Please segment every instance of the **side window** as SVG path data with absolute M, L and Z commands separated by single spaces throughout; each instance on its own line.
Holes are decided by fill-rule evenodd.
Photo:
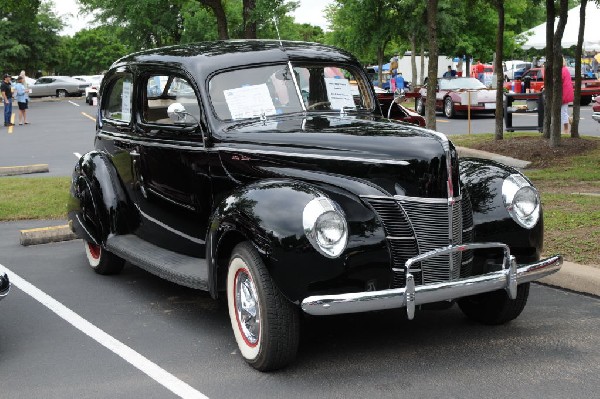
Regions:
M 124 122 L 131 122 L 131 110 L 132 79 L 130 74 L 125 74 L 113 82 L 107 94 L 107 100 L 105 101 L 105 105 L 102 111 L 103 118 Z
M 191 84 L 187 79 L 176 75 L 160 75 L 149 75 L 142 83 L 145 87 L 142 108 L 142 121 L 146 123 L 166 125 L 195 125 L 200 119 L 200 110 L 198 100 Z M 182 104 L 184 110 L 179 121 L 174 122 L 167 113 L 169 105 L 176 103 Z

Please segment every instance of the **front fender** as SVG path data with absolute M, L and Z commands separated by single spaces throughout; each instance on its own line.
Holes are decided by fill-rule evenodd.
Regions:
M 125 234 L 130 231 L 130 222 L 127 218 L 132 218 L 130 203 L 113 164 L 105 153 L 93 151 L 82 156 L 76 165 L 72 177 L 69 201 L 67 207 L 68 218 L 71 228 L 77 236 L 83 239 L 100 245 L 104 243 L 110 234 Z
M 532 229 L 527 229 L 520 226 L 511 218 L 504 204 L 502 196 L 502 185 L 505 178 L 512 174 L 521 174 L 518 170 L 500 163 L 490 160 L 474 158 L 462 158 L 459 162 L 460 173 L 463 192 L 470 199 L 473 211 L 474 233 L 474 242 L 502 242 L 508 244 L 511 249 L 511 254 L 515 255 L 519 263 L 528 263 L 539 260 L 541 251 L 543 247 L 543 213 L 538 222 Z
M 209 272 L 210 292 L 214 297 L 222 286 L 226 274 L 230 251 L 239 241 L 246 240 L 252 242 L 262 257 L 271 277 L 284 296 L 296 303 L 315 292 L 345 292 L 366 290 L 366 275 L 372 285 L 375 275 L 382 286 L 388 285 L 391 278 L 389 253 L 385 243 L 385 235 L 374 213 L 356 197 L 342 190 L 290 179 L 273 179 L 255 183 L 238 190 L 224 200 L 217 206 L 211 222 L 207 242 L 207 255 L 211 261 Z M 333 259 L 325 257 L 314 248 L 305 235 L 302 220 L 304 208 L 311 200 L 320 196 L 325 196 L 337 202 L 344 211 L 349 226 L 349 238 L 347 248 L 341 256 Z

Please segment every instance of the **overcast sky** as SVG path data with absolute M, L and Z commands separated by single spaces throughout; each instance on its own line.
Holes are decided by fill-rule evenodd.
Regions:
M 64 18 L 66 27 L 60 34 L 68 35 L 72 35 L 76 32 L 87 27 L 89 23 L 93 21 L 92 17 L 88 15 L 79 15 L 77 0 L 54 0 L 56 14 Z M 300 0 L 300 5 L 294 14 L 297 23 L 308 23 L 319 26 L 326 30 L 327 24 L 323 11 L 326 6 L 332 2 L 332 0 Z

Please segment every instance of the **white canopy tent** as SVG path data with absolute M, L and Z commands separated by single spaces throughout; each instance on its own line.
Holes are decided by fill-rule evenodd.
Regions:
M 594 1 L 589 1 L 586 8 L 586 16 L 583 46 L 584 51 L 600 51 L 600 10 Z M 580 5 L 568 11 L 568 15 L 567 22 L 561 43 L 563 48 L 568 48 L 577 44 L 579 29 L 579 15 Z M 522 47 L 524 49 L 528 49 L 532 48 L 541 49 L 546 47 L 546 24 L 543 23 L 522 34 L 528 39 Z M 555 28 L 558 21 L 558 17 L 555 21 Z

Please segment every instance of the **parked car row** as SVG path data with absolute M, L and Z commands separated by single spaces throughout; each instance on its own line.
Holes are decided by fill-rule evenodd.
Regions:
M 43 97 L 54 96 L 58 97 L 79 96 L 85 95 L 86 103 L 92 105 L 93 101 L 93 97 L 97 96 L 97 92 L 101 82 L 103 75 L 83 75 L 79 76 L 43 76 L 37 79 L 26 77 L 26 84 L 30 90 L 29 97 Z M 17 76 L 13 76 L 12 79 L 13 84 L 16 83 Z

